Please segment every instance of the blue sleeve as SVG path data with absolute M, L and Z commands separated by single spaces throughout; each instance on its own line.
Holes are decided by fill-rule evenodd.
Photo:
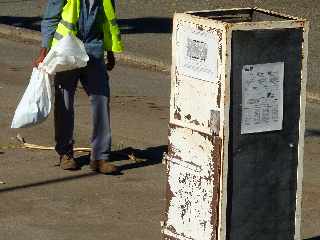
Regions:
M 44 14 L 41 24 L 42 42 L 42 47 L 49 48 L 55 32 L 59 23 L 61 19 L 61 13 L 66 1 L 67 0 L 48 0 L 47 7 Z

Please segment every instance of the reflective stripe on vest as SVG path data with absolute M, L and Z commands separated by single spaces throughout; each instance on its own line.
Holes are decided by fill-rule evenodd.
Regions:
M 118 26 L 115 12 L 111 0 L 103 0 L 103 5 L 105 17 L 103 22 L 104 44 L 105 50 L 109 50 L 115 52 L 121 52 L 123 49 L 123 45 L 121 40 L 120 31 Z M 62 38 L 70 33 L 77 35 L 77 23 L 79 18 L 80 12 L 80 0 L 68 0 L 64 7 L 61 15 L 62 19 L 58 25 L 56 32 L 52 41 L 52 47 Z
M 60 22 L 62 24 L 67 28 L 70 30 L 76 31 L 77 29 L 77 28 L 76 24 L 71 23 L 66 21 L 62 19 Z
M 55 32 L 54 37 L 56 40 L 61 40 L 63 37 L 63 35 L 57 32 Z
M 76 33 L 77 32 L 77 28 L 75 24 L 71 23 L 69 23 L 66 21 L 62 19 L 59 24 L 63 25 L 63 27 L 61 27 L 61 30 L 67 34 L 68 32 L 72 32 Z M 57 31 L 56 31 L 54 35 L 54 38 L 57 40 L 61 40 L 63 38 L 64 34 L 62 32 L 62 34 Z

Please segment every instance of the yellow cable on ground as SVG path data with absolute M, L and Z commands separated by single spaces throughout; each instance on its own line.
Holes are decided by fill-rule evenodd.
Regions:
M 39 145 L 34 144 L 26 143 L 25 139 L 19 134 L 16 136 L 16 138 L 21 145 L 22 148 L 37 150 L 55 150 L 55 148 L 50 146 L 51 147 Z M 91 150 L 91 148 L 74 148 L 74 152 L 90 152 Z
M 50 146 L 51 147 L 27 143 L 23 137 L 19 134 L 16 137 L 16 138 L 21 145 L 20 147 L 22 148 L 34 150 L 55 150 L 55 148 Z M 134 155 L 133 153 L 129 154 L 125 154 L 117 153 L 119 155 L 124 156 L 129 158 L 127 159 L 137 162 L 141 162 L 141 159 L 138 160 Z M 72 150 L 75 152 L 85 152 L 89 153 L 91 152 L 91 148 L 83 147 L 79 147 Z

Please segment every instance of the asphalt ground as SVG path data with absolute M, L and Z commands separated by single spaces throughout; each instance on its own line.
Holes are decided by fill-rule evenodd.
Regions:
M 77 159 L 83 166 L 81 170 L 73 172 L 64 171 L 55 166 L 58 156 L 52 151 L 33 151 L 22 149 L 4 149 L 5 146 L 17 147 L 15 137 L 19 132 L 27 142 L 49 146 L 54 145 L 52 115 L 42 124 L 33 128 L 14 130 L 9 128 L 14 111 L 28 81 L 31 70 L 31 62 L 38 52 L 36 46 L 0 39 L 0 67 L 1 71 L 0 90 L 0 164 L 0 235 L 3 240 L 30 240 L 39 239 L 43 240 L 60 239 L 70 240 L 77 239 L 140 240 L 161 239 L 160 228 L 165 202 L 165 172 L 161 161 L 162 155 L 167 149 L 167 130 L 169 106 L 170 77 L 168 74 L 137 69 L 124 65 L 118 65 L 111 75 L 111 115 L 113 135 L 113 150 L 124 152 L 133 150 L 140 162 L 129 160 L 122 156 L 115 157 L 115 163 L 122 168 L 122 176 L 108 176 L 93 174 L 88 167 L 88 156 L 84 154 L 77 154 Z M 307 108 L 303 199 L 302 212 L 302 239 L 319 239 L 314 237 L 320 237 L 320 179 L 319 175 L 320 167 L 320 105 L 308 101 Z M 80 88 L 76 100 L 76 127 L 75 134 L 76 146 L 88 147 L 90 132 L 90 113 L 88 98 Z
M 120 26 L 123 34 L 122 35 L 126 49 L 124 52 L 139 59 L 145 59 L 153 61 L 161 65 L 170 66 L 171 62 L 171 45 L 172 17 L 175 12 L 181 12 L 193 10 L 197 10 L 240 7 L 257 7 L 264 8 L 295 16 L 307 18 L 311 22 L 309 42 L 309 70 L 308 91 L 314 95 L 320 95 L 319 67 L 320 61 L 319 52 L 320 28 L 319 19 L 320 5 L 318 1 L 314 0 L 296 0 L 288 1 L 266 0 L 219 0 L 215 1 L 203 0 L 199 1 L 185 0 L 142 0 L 138 1 L 134 0 L 117 0 L 116 4 Z M 0 23 L 2 23 L 39 30 L 39 24 L 46 4 L 46 0 L 0 0 Z
M 113 141 L 113 150 L 122 152 L 133 151 L 139 161 L 129 160 L 121 155 L 115 155 L 115 163 L 122 168 L 122 175 L 116 176 L 97 175 L 89 170 L 87 154 L 77 154 L 77 159 L 83 166 L 81 170 L 73 172 L 64 171 L 54 165 L 59 161 L 54 151 L 34 151 L 18 149 L 4 149 L 16 145 L 15 136 L 20 133 L 27 142 L 50 146 L 54 145 L 52 114 L 46 122 L 34 128 L 14 130 L 9 129 L 15 108 L 23 92 L 31 72 L 31 61 L 38 51 L 35 47 L 0 39 L 0 67 L 1 71 L 0 90 L 0 164 L 0 189 L 0 240 L 63 239 L 67 240 L 80 239 L 112 239 L 116 240 L 123 239 L 160 239 L 160 223 L 164 207 L 164 193 L 165 179 L 163 166 L 161 162 L 163 153 L 167 148 L 167 137 L 169 82 L 169 76 L 159 73 L 139 70 L 126 66 L 119 66 L 110 74 L 112 94 L 111 98 Z M 76 146 L 88 147 L 91 130 L 89 100 L 80 87 L 76 99 L 76 129 L 75 134 Z

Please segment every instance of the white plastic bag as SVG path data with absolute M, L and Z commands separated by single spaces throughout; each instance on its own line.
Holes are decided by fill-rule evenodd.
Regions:
M 26 127 L 41 123 L 43 121 L 48 117 L 51 109 L 51 91 L 49 75 L 53 75 L 58 72 L 80 68 L 86 66 L 89 58 L 85 50 L 84 44 L 76 37 L 70 34 L 60 40 L 49 52 L 43 62 L 39 65 L 38 69 L 34 67 L 29 84 L 16 110 L 11 126 L 11 128 L 17 128 Z
M 38 67 L 45 70 L 48 74 L 53 75 L 57 72 L 72 70 L 77 68 L 86 67 L 89 57 L 86 52 L 84 45 L 81 40 L 80 40 L 72 34 L 68 34 L 68 35 L 61 39 L 49 52 L 44 60 Z
M 51 88 L 50 84 L 49 75 L 42 70 L 41 69 L 33 68 L 33 70 L 30 81 L 22 98 L 16 110 L 11 126 L 13 128 L 27 127 L 36 123 L 40 123 L 47 118 L 50 112 L 51 108 Z

